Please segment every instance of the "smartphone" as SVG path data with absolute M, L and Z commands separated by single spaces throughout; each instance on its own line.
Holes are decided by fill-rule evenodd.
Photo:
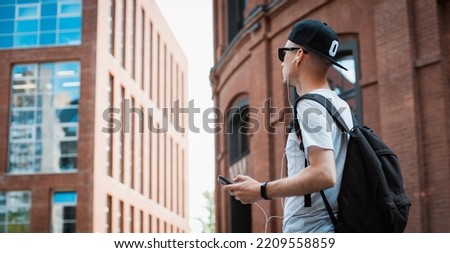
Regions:
M 223 185 L 233 184 L 232 183 L 232 182 L 223 176 L 221 175 L 218 176 L 218 181 Z

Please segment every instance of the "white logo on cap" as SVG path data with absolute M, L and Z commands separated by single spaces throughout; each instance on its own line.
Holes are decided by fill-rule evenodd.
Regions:
M 329 55 L 332 57 L 334 57 L 336 54 L 338 49 L 339 43 L 337 40 L 333 40 L 333 41 L 330 47 L 329 51 Z

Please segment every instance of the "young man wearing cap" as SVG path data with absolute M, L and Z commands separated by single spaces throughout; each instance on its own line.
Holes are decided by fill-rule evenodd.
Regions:
M 234 179 L 234 183 L 223 187 L 233 196 L 244 204 L 253 203 L 260 200 L 270 200 L 277 197 L 285 197 L 283 228 L 283 232 L 333 232 L 334 228 L 323 201 L 319 192 L 323 189 L 335 215 L 338 209 L 337 201 L 348 142 L 348 137 L 346 133 L 341 133 L 332 119 L 328 115 L 325 108 L 314 101 L 305 99 L 300 101 L 297 106 L 297 115 L 301 128 L 301 141 L 294 132 L 289 133 L 285 149 L 288 169 L 288 177 L 268 182 L 260 182 L 248 176 L 239 175 Z M 337 35 L 329 26 L 317 20 L 304 20 L 295 24 L 284 47 L 278 50 L 278 55 L 282 63 L 283 85 L 295 86 L 299 96 L 309 93 L 320 94 L 328 98 L 339 111 L 348 126 L 353 127 L 351 112 L 347 103 L 338 97 L 334 91 L 330 90 L 327 79 L 327 72 L 331 64 L 346 69 L 335 61 L 335 57 L 339 44 Z M 305 205 L 305 195 L 311 194 L 309 199 Z M 303 144 L 304 152 L 299 148 L 301 143 Z M 305 156 L 309 164 L 305 165 Z

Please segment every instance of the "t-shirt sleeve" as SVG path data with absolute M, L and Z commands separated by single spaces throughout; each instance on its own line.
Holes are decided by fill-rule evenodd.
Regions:
M 303 144 L 305 148 L 306 154 L 308 157 L 308 148 L 314 146 L 325 149 L 334 151 L 332 135 L 333 120 L 324 107 L 316 102 L 311 100 L 302 100 L 297 106 L 297 112 L 300 123 L 302 134 L 302 138 Z

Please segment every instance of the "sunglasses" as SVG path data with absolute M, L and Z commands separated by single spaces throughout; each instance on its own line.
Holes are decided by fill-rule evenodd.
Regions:
M 296 47 L 286 47 L 282 48 L 278 48 L 278 57 L 281 62 L 284 62 L 285 54 L 286 56 L 286 51 L 293 51 L 301 49 L 302 48 Z M 306 54 L 307 52 L 304 50 L 302 51 Z

